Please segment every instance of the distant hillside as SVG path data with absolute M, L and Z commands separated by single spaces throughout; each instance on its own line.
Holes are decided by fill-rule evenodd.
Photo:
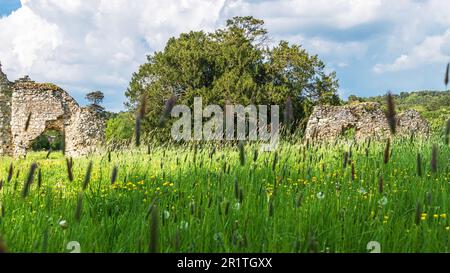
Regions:
M 441 130 L 446 122 L 450 117 L 450 91 L 417 91 L 415 92 L 403 92 L 395 96 L 394 94 L 397 111 L 401 112 L 401 111 L 409 109 L 414 109 L 421 113 L 423 117 L 427 119 L 434 130 Z M 366 102 L 367 101 L 371 101 L 378 102 L 385 106 L 385 95 L 379 96 L 362 98 L 353 95 L 349 97 L 349 103 L 356 101 Z

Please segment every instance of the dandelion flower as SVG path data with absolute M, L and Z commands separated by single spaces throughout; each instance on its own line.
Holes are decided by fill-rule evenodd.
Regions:
M 320 193 L 317 193 L 316 197 L 321 200 L 325 198 L 325 194 L 322 192 L 318 192 Z
M 62 229 L 66 229 L 68 228 L 68 224 L 66 220 L 63 220 L 59 221 L 58 225 L 59 223 L 59 225 Z
M 380 206 L 384 206 L 388 203 L 388 199 L 385 197 L 381 198 L 378 202 L 378 203 Z
M 445 214 L 441 214 L 440 217 L 444 219 L 448 218 L 447 217 L 447 215 Z
M 167 219 L 170 217 L 170 212 L 166 210 L 164 210 L 163 215 L 164 213 L 164 218 Z

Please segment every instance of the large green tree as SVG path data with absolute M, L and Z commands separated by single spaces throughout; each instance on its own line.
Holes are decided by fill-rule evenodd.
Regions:
M 145 97 L 146 112 L 143 126 L 143 130 L 150 130 L 158 126 L 159 118 L 164 109 L 165 101 L 174 96 L 178 97 L 177 102 L 192 106 L 194 96 L 201 96 L 204 104 L 213 104 L 224 105 L 226 102 L 245 105 L 252 104 L 274 104 L 283 105 L 289 96 L 294 110 L 294 120 L 298 125 L 303 125 L 313 106 L 317 104 L 336 104 L 341 103 L 337 95 L 338 83 L 334 72 L 329 73 L 325 72 L 325 64 L 315 55 L 311 55 L 299 45 L 292 45 L 284 41 L 273 47 L 268 46 L 269 37 L 263 21 L 250 17 L 235 17 L 227 21 L 227 26 L 212 33 L 200 31 L 181 34 L 178 38 L 171 38 L 163 50 L 148 56 L 147 60 L 133 76 L 126 94 L 128 99 L 126 106 L 131 110 L 135 110 Z

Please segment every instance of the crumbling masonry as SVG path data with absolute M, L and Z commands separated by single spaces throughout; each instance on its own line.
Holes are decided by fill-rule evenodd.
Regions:
M 355 139 L 362 140 L 369 138 L 383 139 L 391 135 L 389 127 L 384 113 L 381 109 L 381 104 L 374 102 L 367 102 L 341 106 L 316 106 L 312 114 L 309 119 L 305 133 L 305 139 L 322 140 L 326 140 L 335 139 L 344 136 L 350 132 Z M 430 128 L 427 121 L 415 110 L 408 110 L 398 114 L 396 118 L 397 128 L 397 134 L 405 136 L 428 136 Z
M 0 156 L 9 155 L 16 157 L 24 156 L 36 138 L 48 130 L 56 130 L 61 132 L 65 138 L 64 145 L 66 156 L 82 156 L 95 151 L 104 140 L 105 128 L 105 122 L 95 111 L 88 107 L 80 107 L 74 99 L 64 90 L 53 84 L 33 82 L 28 76 L 11 83 L 2 71 L 0 63 Z

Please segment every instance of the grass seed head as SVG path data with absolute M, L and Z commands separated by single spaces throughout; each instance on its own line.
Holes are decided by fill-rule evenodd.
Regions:
M 347 166 L 349 157 L 349 156 L 348 152 L 344 152 L 343 165 L 344 170 Z
M 90 181 L 92 169 L 93 163 L 91 160 L 88 165 L 83 183 L 83 185 L 82 189 L 85 190 L 87 187 Z
M 68 178 L 70 182 L 73 182 L 73 163 L 72 159 L 66 158 L 66 166 L 67 170 Z
M 239 155 L 241 167 L 242 166 L 246 165 L 245 164 L 245 150 L 243 141 L 239 141 Z
M 114 166 L 112 171 L 111 178 L 111 184 L 114 184 L 116 182 L 118 173 L 118 167 L 116 166 Z
M 13 176 L 13 171 L 14 169 L 13 164 L 11 161 L 8 171 L 7 183 L 8 181 L 8 184 L 11 180 Z
M 36 170 L 37 166 L 37 164 L 36 163 L 32 163 L 30 167 L 28 175 L 26 180 L 24 186 L 22 193 L 22 197 L 24 198 L 28 195 L 29 189 L 34 179 L 34 174 Z
M 450 63 L 448 63 L 446 69 L 444 81 L 445 86 L 447 87 L 448 83 L 449 83 L 450 69 Z
M 38 170 L 38 181 L 37 185 L 38 183 L 38 188 L 40 188 L 42 184 L 42 172 L 40 167 Z
M 32 113 L 30 112 L 27 117 L 27 119 L 25 125 L 24 131 L 27 131 L 29 127 L 31 119 Z
M 384 190 L 384 183 L 383 178 L 380 174 L 378 184 L 379 193 L 382 194 Z
M 135 125 L 135 144 L 138 148 L 140 146 L 141 140 L 141 124 L 142 120 L 141 120 L 138 115 L 136 118 Z
M 415 219 L 415 223 L 416 225 L 420 225 L 422 216 L 422 205 L 419 201 L 419 203 L 417 203 L 416 208 Z
M 391 141 L 390 143 L 390 138 L 388 138 L 386 144 L 384 152 L 384 164 L 387 164 L 389 162 L 390 156 L 390 147 Z
M 417 154 L 416 165 L 417 170 L 417 174 L 420 178 L 422 175 L 422 158 L 420 153 Z
M 159 121 L 159 125 L 160 127 L 164 127 L 166 123 L 169 118 L 173 108 L 174 108 L 176 104 L 177 98 L 174 94 L 172 97 L 167 100 L 166 100 L 161 116 Z
M 395 134 L 396 132 L 396 115 L 394 98 L 391 92 L 388 92 L 387 96 L 386 97 L 387 109 L 386 116 L 389 127 L 392 134 Z

